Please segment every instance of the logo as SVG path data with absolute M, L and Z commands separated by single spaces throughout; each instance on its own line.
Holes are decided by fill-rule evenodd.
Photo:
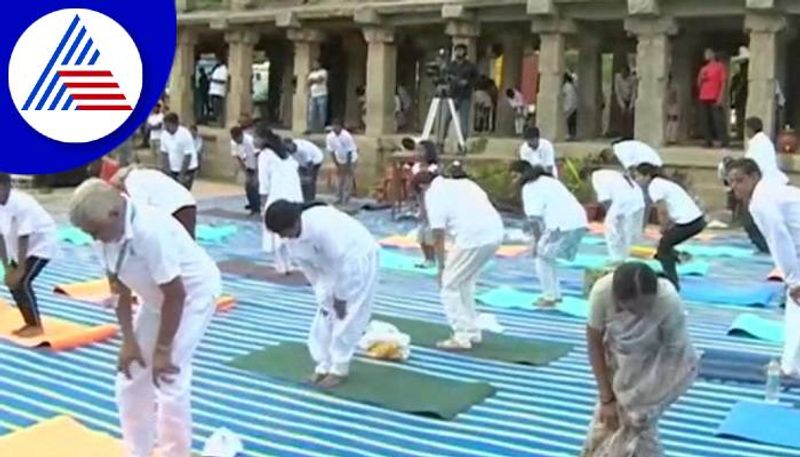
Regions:
M 9 89 L 16 108 L 24 120 L 39 133 L 51 139 L 65 143 L 87 143 L 106 137 L 122 126 L 131 115 L 138 103 L 142 90 L 142 61 L 135 42 L 124 28 L 110 17 L 90 9 L 63 9 L 45 15 L 29 26 L 17 41 L 9 62 Z

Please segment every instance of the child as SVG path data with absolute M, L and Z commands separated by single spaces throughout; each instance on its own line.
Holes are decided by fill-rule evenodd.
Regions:
M 665 276 L 680 290 L 676 265 L 679 259 L 675 246 L 702 232 L 706 225 L 703 213 L 685 190 L 677 184 L 663 177 L 656 166 L 649 164 L 640 164 L 635 171 L 642 177 L 640 184 L 646 191 L 657 210 L 662 236 L 658 245 L 656 257 L 661 263 Z
M 326 147 L 328 151 L 332 156 L 337 169 L 338 179 L 338 187 L 336 204 L 348 204 L 352 194 L 355 177 L 355 170 L 358 157 L 358 151 L 357 146 L 350 133 L 342 127 L 342 122 L 338 120 L 334 120 L 332 124 L 332 131 L 327 135 L 326 142 Z
M 451 337 L 436 344 L 440 349 L 457 351 L 470 350 L 473 346 L 482 342 L 482 334 L 477 322 L 477 313 L 474 295 L 476 283 L 482 269 L 493 257 L 504 238 L 504 229 L 502 219 L 484 191 L 476 184 L 465 177 L 456 179 L 444 178 L 424 169 L 414 178 L 413 187 L 415 191 L 424 195 L 424 209 L 433 234 L 435 254 L 438 265 L 441 296 L 445 313 L 453 331 Z M 445 230 L 450 232 L 453 238 L 453 249 L 445 256 Z
M 645 203 L 642 191 L 637 183 L 619 171 L 610 169 L 593 171 L 591 179 L 598 201 L 604 204 L 606 212 L 605 223 L 606 230 L 605 235 L 610 258 L 613 263 L 622 263 L 627 259 L 632 245 L 640 239 L 644 222 Z
M 319 203 L 304 203 L 279 200 L 268 206 L 265 217 L 265 227 L 285 240 L 291 260 L 297 263 L 313 287 L 319 308 L 310 330 L 308 344 L 311 356 L 317 365 L 311 379 L 314 384 L 324 388 L 334 388 L 346 379 L 349 373 L 349 366 L 360 339 L 370 319 L 374 294 L 378 279 L 379 257 L 379 246 L 372 235 L 360 222 L 332 207 Z
M 18 337 L 27 338 L 41 335 L 44 331 L 32 283 L 46 265 L 58 253 L 58 243 L 56 233 L 56 225 L 53 219 L 34 198 L 27 194 L 12 188 L 11 177 L 8 173 L 0 173 L 0 243 L 0 258 L 5 271 L 5 283 L 9 288 L 25 322 L 24 326 L 12 332 Z
M 533 234 L 533 255 L 535 259 L 537 274 L 543 290 L 542 295 L 535 304 L 540 307 L 553 307 L 562 300 L 557 271 L 557 259 L 573 260 L 577 254 L 581 240 L 588 230 L 588 221 L 584 208 L 563 184 L 539 166 L 532 166 L 526 161 L 516 161 L 511 166 L 511 172 L 517 175 L 516 180 L 521 186 L 522 199 L 525 214 L 531 226 Z

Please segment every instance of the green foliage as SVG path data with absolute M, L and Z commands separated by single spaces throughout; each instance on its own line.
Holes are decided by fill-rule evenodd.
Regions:
M 561 167 L 560 178 L 563 183 L 578 200 L 583 204 L 595 201 L 595 195 L 590 181 L 591 171 L 598 167 L 597 158 L 591 154 L 581 158 L 565 158 Z
M 504 210 L 521 210 L 520 190 L 518 185 L 514 182 L 508 168 L 506 163 L 471 163 L 468 168 L 468 172 L 471 178 L 486 191 L 495 205 Z

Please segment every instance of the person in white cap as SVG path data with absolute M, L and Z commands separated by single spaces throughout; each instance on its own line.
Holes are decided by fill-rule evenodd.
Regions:
M 162 457 L 186 457 L 190 455 L 192 443 L 191 392 L 193 356 L 203 337 L 215 310 L 215 302 L 221 291 L 221 275 L 215 263 L 201 247 L 195 243 L 180 224 L 167 213 L 151 206 L 136 204 L 109 184 L 96 178 L 90 178 L 76 189 L 69 205 L 69 220 L 100 243 L 102 264 L 117 298 L 116 312 L 122 336 L 122 344 L 118 358 L 116 394 L 126 455 L 132 457 L 151 457 L 157 442 Z M 140 305 L 134 319 L 132 306 L 134 292 L 139 299 Z

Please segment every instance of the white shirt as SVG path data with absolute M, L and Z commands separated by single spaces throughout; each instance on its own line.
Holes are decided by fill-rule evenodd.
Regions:
M 461 249 L 471 249 L 494 244 L 500 244 L 504 237 L 504 229 L 501 217 L 490 201 L 486 193 L 476 184 L 468 179 L 449 179 L 441 177 L 436 177 L 426 192 L 424 198 L 426 213 L 431 229 L 446 229 L 452 237 L 456 246 Z
M 764 132 L 759 132 L 748 141 L 745 157 L 753 160 L 757 163 L 763 178 L 770 180 L 775 180 L 782 184 L 787 184 L 789 181 L 788 177 L 778 168 L 775 147 L 771 139 Z
M 641 164 L 646 163 L 659 167 L 663 166 L 663 162 L 656 150 L 647 144 L 637 140 L 626 140 L 613 145 L 613 153 L 625 169 L 637 166 Z
M 311 84 L 310 89 L 310 97 L 328 96 L 328 91 L 327 82 L 328 74 L 327 70 L 321 68 L 321 69 L 311 72 L 308 76 L 308 81 L 315 79 L 323 78 L 323 81 L 320 83 L 315 83 Z
M 248 133 L 243 133 L 243 138 L 241 143 L 237 143 L 231 139 L 231 155 L 243 161 L 247 170 L 256 170 L 258 162 L 258 152 L 256 149 L 253 136 Z
M 564 232 L 588 227 L 586 211 L 579 202 L 561 182 L 548 176 L 542 176 L 535 181 L 526 183 L 522 189 L 522 199 L 525 216 L 542 218 L 546 229 L 552 231 L 558 230 Z
M 162 131 L 164 115 L 163 113 L 153 113 L 148 116 L 147 120 L 147 124 L 150 129 L 150 133 L 149 137 L 151 141 L 159 140 Z
M 648 192 L 652 201 L 655 202 L 663 201 L 665 203 L 669 216 L 674 223 L 682 225 L 690 223 L 703 216 L 703 214 L 694 201 L 684 189 L 679 185 L 667 179 L 656 177 L 650 183 L 648 187 Z
M 562 86 L 563 108 L 564 113 L 567 117 L 577 110 L 578 100 L 578 96 L 576 88 L 573 83 L 564 83 Z
M 198 156 L 202 155 L 203 144 L 204 145 L 202 137 L 198 136 L 193 138 L 194 142 L 195 150 Z
M 184 157 L 190 156 L 191 159 L 188 170 L 195 170 L 198 166 L 198 159 L 193 137 L 188 129 L 180 125 L 174 134 L 170 134 L 165 128 L 162 132 L 161 137 L 161 151 L 167 154 L 171 172 L 181 172 Z
M 358 148 L 352 136 L 348 131 L 343 129 L 339 135 L 336 135 L 335 132 L 331 132 L 327 135 L 326 142 L 326 148 L 333 156 L 336 162 L 340 164 L 346 164 L 348 151 L 352 153 L 351 159 L 352 163 L 356 163 L 358 158 Z
M 9 260 L 15 260 L 20 265 L 27 259 L 18 259 L 18 245 L 20 237 L 28 236 L 29 240 L 27 256 L 45 259 L 53 259 L 59 251 L 58 246 L 57 230 L 55 222 L 50 215 L 32 196 L 15 189 L 11 189 L 6 204 L 0 206 L 0 231 L 4 239 Z
M 551 167 L 554 176 L 558 178 L 558 172 L 555 161 L 555 150 L 553 144 L 546 139 L 540 138 L 538 148 L 535 150 L 530 147 L 527 141 L 523 142 L 519 149 L 519 153 L 520 159 L 528 162 L 533 166 Z
M 297 148 L 294 156 L 301 166 L 305 166 L 309 164 L 316 165 L 322 164 L 324 157 L 324 153 L 317 145 L 310 141 L 303 139 L 295 139 L 293 141 Z
M 610 201 L 611 203 L 608 212 L 615 216 L 632 214 L 645 208 L 644 196 L 640 187 L 635 181 L 627 179 L 621 172 L 614 170 L 597 170 L 592 175 L 592 184 L 597 196 L 598 201 L 603 202 Z
M 274 201 L 282 199 L 294 202 L 304 202 L 298 170 L 299 166 L 295 159 L 291 157 L 282 160 L 273 150 L 266 148 L 259 152 L 258 164 L 259 191 L 261 195 L 267 195 L 267 200 L 265 209 Z
M 101 254 L 108 272 L 118 275 L 119 280 L 144 300 L 142 305 L 160 309 L 163 304 L 164 296 L 159 286 L 166 284 L 178 277 L 182 280 L 187 296 L 185 304 L 202 303 L 196 299 L 208 295 L 208 305 L 213 306 L 215 298 L 221 294 L 221 274 L 216 264 L 206 252 L 193 240 L 180 223 L 167 213 L 146 205 L 139 205 L 128 200 L 125 217 L 126 223 L 123 236 L 118 242 L 100 244 Z M 116 268 L 123 247 L 127 248 L 118 273 Z
M 344 300 L 351 299 L 357 293 L 367 272 L 358 269 L 361 263 L 352 261 L 378 251 L 380 247 L 371 233 L 357 220 L 330 206 L 317 206 L 303 211 L 301 218 L 301 233 L 298 238 L 285 240 L 290 258 L 295 261 L 312 284 L 319 304 L 331 306 L 333 297 Z
M 159 170 L 149 169 L 134 169 L 129 172 L 124 182 L 126 192 L 132 201 L 138 205 L 147 205 L 159 208 L 169 214 L 173 214 L 180 209 L 189 206 L 196 206 L 196 201 L 190 192 L 183 186 Z
M 517 89 L 513 89 L 514 93 L 513 98 L 507 98 L 508 102 L 512 109 L 519 110 L 523 109 L 526 105 L 523 94 Z
M 764 236 L 770 250 L 771 255 L 775 263 L 784 274 L 785 283 L 790 287 L 800 286 L 800 209 L 800 188 L 762 179 L 756 186 L 749 205 L 749 210 L 756 224 Z
M 225 64 L 222 64 L 214 69 L 210 77 L 209 91 L 209 95 L 224 97 L 227 95 L 227 88 L 229 73 Z

